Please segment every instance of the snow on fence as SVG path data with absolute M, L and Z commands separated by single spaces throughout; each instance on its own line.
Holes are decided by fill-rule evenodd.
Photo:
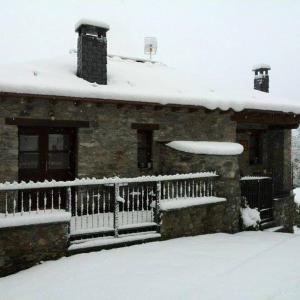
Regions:
M 117 237 L 120 230 L 127 230 L 150 226 L 157 226 L 159 222 L 157 213 L 160 200 L 169 200 L 181 198 L 191 198 L 209 196 L 216 196 L 214 180 L 218 177 L 215 172 L 202 172 L 198 173 L 158 176 L 144 176 L 133 178 L 107 178 L 99 179 L 91 178 L 62 182 L 51 181 L 39 182 L 4 183 L 0 185 L 0 203 L 4 203 L 4 211 L 0 216 L 5 217 L 16 217 L 29 216 L 35 214 L 49 214 L 64 210 L 72 213 L 70 230 L 71 234 L 81 234 L 102 232 L 110 233 Z

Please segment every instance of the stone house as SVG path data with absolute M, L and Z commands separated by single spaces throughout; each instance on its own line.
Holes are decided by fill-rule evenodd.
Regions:
M 255 90 L 224 92 L 205 87 L 201 78 L 186 75 L 160 63 L 136 58 L 108 55 L 106 34 L 110 27 L 103 23 L 86 21 L 77 23 L 78 48 L 65 57 L 23 65 L 4 67 L 0 69 L 0 181 L 15 181 L 72 180 L 78 177 L 95 177 L 99 178 L 117 175 L 121 177 L 131 177 L 150 174 L 173 174 L 215 170 L 220 177 L 217 187 L 219 194 L 227 198 L 227 202 L 222 209 L 215 212 L 222 222 L 218 230 L 233 232 L 240 230 L 240 215 L 241 195 L 249 198 L 250 204 L 255 207 L 260 196 L 260 208 L 265 222 L 275 221 L 291 228 L 293 199 L 291 173 L 291 129 L 296 128 L 300 122 L 300 107 L 298 103 L 275 98 L 268 94 L 269 84 L 268 65 L 255 66 Z M 238 143 L 243 145 L 244 151 L 241 155 L 208 153 L 203 152 L 179 151 L 167 145 L 171 141 L 220 142 L 219 147 L 223 147 L 222 142 Z M 261 180 L 265 193 L 259 194 L 260 184 Z M 263 181 L 270 178 L 271 185 Z

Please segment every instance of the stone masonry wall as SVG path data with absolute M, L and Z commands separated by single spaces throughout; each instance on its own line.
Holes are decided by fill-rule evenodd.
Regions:
M 81 177 L 91 176 L 99 177 L 116 175 L 123 176 L 137 176 L 149 173 L 156 174 L 161 172 L 158 156 L 159 152 L 159 142 L 175 140 L 201 140 L 224 141 L 235 141 L 236 134 L 235 123 L 230 120 L 231 113 L 220 113 L 216 111 L 207 114 L 203 108 L 192 112 L 184 108 L 177 110 L 167 107 L 156 108 L 151 106 L 136 107 L 132 105 L 121 106 L 110 104 L 73 103 L 72 101 L 49 101 L 44 99 L 30 100 L 12 97 L 8 98 L 2 97 L 0 101 L 0 182 L 18 180 L 18 127 L 13 125 L 5 125 L 5 118 L 18 118 L 45 119 L 49 120 L 52 114 L 56 120 L 67 120 L 90 121 L 90 128 L 78 128 L 78 160 L 76 176 Z M 131 127 L 133 123 L 159 124 L 159 130 L 154 130 L 153 161 L 153 170 L 140 170 L 137 166 L 137 131 Z
M 298 218 L 298 211 L 296 207 L 296 205 L 294 201 L 294 195 L 293 195 L 282 198 L 274 199 L 273 202 L 273 213 L 274 221 L 276 222 L 277 226 L 283 226 L 285 232 L 293 232 L 293 225 L 297 224 Z
M 201 205 L 185 208 L 170 210 L 161 212 L 161 221 L 160 232 L 163 239 L 167 239 L 204 234 L 220 232 L 224 231 L 223 215 L 226 205 L 225 203 L 218 203 L 212 204 Z
M 42 261 L 57 259 L 66 255 L 68 244 L 68 223 L 63 223 L 44 224 L 5 228 L 0 229 L 0 277 L 5 276 L 30 267 L 39 263 Z
M 218 225 L 218 229 L 223 232 L 231 232 L 231 233 L 239 231 L 240 201 L 241 194 L 240 190 L 239 173 L 238 156 L 226 156 L 190 154 L 174 150 L 166 146 L 162 145 L 160 150 L 161 154 L 160 157 L 161 159 L 160 164 L 162 173 L 172 174 L 194 172 L 207 170 L 210 171 L 216 171 L 219 176 L 216 181 L 216 188 L 217 196 L 227 198 L 225 205 L 218 206 L 218 217 L 222 225 Z M 201 212 L 203 214 L 202 208 L 200 208 Z

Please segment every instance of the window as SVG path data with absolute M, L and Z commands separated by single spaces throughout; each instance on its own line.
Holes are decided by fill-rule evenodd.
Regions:
M 137 147 L 138 145 L 137 153 L 138 167 L 141 168 L 152 168 L 152 151 L 153 135 L 153 131 L 148 129 L 138 129 L 137 132 Z
M 53 170 L 64 169 L 69 169 L 70 167 L 70 146 L 69 135 L 63 134 L 49 134 L 48 137 L 48 168 Z
M 39 152 L 39 136 L 37 135 L 27 135 L 23 134 L 19 136 L 19 168 L 22 169 L 37 169 L 39 166 L 40 153 Z
M 251 165 L 262 164 L 263 160 L 262 137 L 262 133 L 259 131 L 255 131 L 257 132 L 253 132 L 250 134 L 249 143 L 249 164 Z

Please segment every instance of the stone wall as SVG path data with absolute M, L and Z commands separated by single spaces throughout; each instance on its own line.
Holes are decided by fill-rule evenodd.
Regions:
M 285 232 L 293 232 L 293 225 L 297 224 L 298 218 L 299 218 L 295 202 L 294 201 L 294 195 L 292 195 L 285 197 L 281 198 L 277 198 L 273 200 L 273 216 L 277 226 L 283 226 Z
M 5 125 L 5 118 L 23 118 L 51 120 L 51 116 L 56 120 L 68 120 L 89 121 L 90 128 L 78 128 L 78 159 L 76 171 L 76 176 L 81 177 L 91 176 L 99 177 L 116 175 L 129 177 L 147 174 L 157 174 L 161 172 L 159 161 L 159 143 L 164 141 L 179 140 L 201 140 L 224 141 L 235 141 L 236 135 L 235 122 L 231 121 L 231 112 L 221 114 L 217 111 L 206 113 L 204 109 L 190 111 L 185 108 L 175 110 L 169 107 L 141 106 L 104 104 L 80 103 L 69 101 L 50 101 L 46 99 L 25 99 L 14 97 L 2 97 L 0 101 L 0 182 L 18 179 L 18 128 L 14 125 Z M 133 123 L 158 124 L 160 129 L 154 131 L 153 156 L 153 169 L 147 170 L 139 169 L 137 165 L 137 131 L 131 127 Z
M 39 263 L 42 261 L 57 259 L 66 255 L 68 244 L 68 230 L 69 222 L 60 222 L 62 223 L 42 224 L 25 226 L 5 228 L 0 229 L 0 277 L 5 276 L 30 267 Z
M 238 156 L 201 155 L 194 154 L 190 154 L 174 150 L 164 145 L 161 145 L 160 150 L 160 158 L 161 172 L 165 174 L 170 174 L 194 172 L 207 170 L 212 171 L 216 171 L 219 176 L 216 182 L 216 188 L 217 196 L 227 198 L 226 205 L 222 205 L 219 209 L 223 212 L 220 214 L 222 225 L 218 227 L 224 232 L 235 232 L 239 231 L 240 199 L 241 195 L 239 177 L 240 179 L 238 160 Z
M 195 235 L 222 232 L 226 231 L 223 220 L 224 218 L 223 214 L 226 207 L 226 203 L 217 203 L 211 204 L 201 205 L 185 208 L 169 210 L 161 212 L 161 221 L 160 232 L 163 239 L 169 239 L 181 237 L 186 236 L 191 236 Z

